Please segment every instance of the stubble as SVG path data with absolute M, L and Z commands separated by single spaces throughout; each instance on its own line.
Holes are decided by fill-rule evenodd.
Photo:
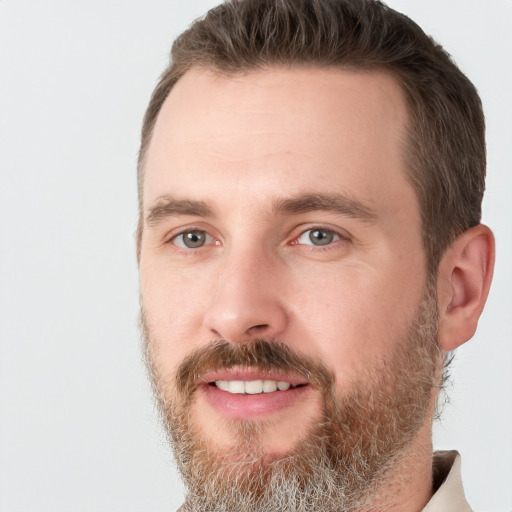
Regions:
M 146 360 L 156 398 L 178 467 L 187 488 L 187 495 L 183 510 L 197 512 L 291 512 L 372 510 L 378 490 L 400 460 L 404 459 L 431 410 L 433 389 L 439 386 L 440 354 L 437 345 L 437 308 L 433 286 L 428 286 L 406 335 L 394 343 L 395 350 L 380 361 L 379 365 L 365 370 L 349 390 L 337 390 L 333 374 L 322 362 L 295 352 L 283 342 L 273 339 L 256 339 L 239 345 L 225 340 L 216 340 L 188 355 L 172 374 L 165 373 L 165 364 L 155 358 L 154 341 L 143 309 L 141 315 L 141 324 Z M 197 378 L 208 371 L 235 367 L 249 367 L 264 371 L 281 371 L 305 377 L 322 396 L 322 412 L 318 418 L 312 418 L 306 434 L 286 455 L 266 454 L 263 441 L 267 424 L 260 420 L 225 420 L 234 443 L 229 447 L 219 448 L 208 441 L 191 415 L 197 394 Z

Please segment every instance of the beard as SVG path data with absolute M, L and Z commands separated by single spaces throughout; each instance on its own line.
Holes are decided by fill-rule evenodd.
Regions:
M 187 489 L 187 496 L 182 511 L 235 512 L 285 512 L 374 510 L 378 491 L 399 463 L 405 459 L 416 437 L 432 410 L 433 390 L 439 386 L 440 353 L 437 343 L 437 309 L 434 287 L 428 286 L 406 334 L 393 343 L 394 350 L 375 365 L 362 371 L 356 381 L 346 390 L 336 389 L 334 375 L 322 361 L 295 352 L 283 342 L 273 339 L 254 339 L 241 345 L 224 340 L 215 341 L 189 354 L 173 373 L 165 372 L 163 363 L 156 360 L 152 335 L 143 308 L 141 314 L 141 325 L 147 366 L 160 412 L 172 446 L 177 465 Z M 233 441 L 230 447 L 217 447 L 200 429 L 191 416 L 197 394 L 200 375 L 208 371 L 234 367 L 250 367 L 266 372 L 275 371 L 304 376 L 322 396 L 322 413 L 311 421 L 306 433 L 286 455 L 268 454 L 264 448 L 264 433 L 269 424 L 263 420 L 224 420 Z

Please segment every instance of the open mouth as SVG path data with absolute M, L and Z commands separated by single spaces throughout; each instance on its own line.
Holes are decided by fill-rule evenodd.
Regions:
M 207 402 L 223 416 L 228 417 L 244 419 L 267 417 L 293 405 L 312 389 L 308 379 L 298 375 L 294 375 L 278 372 L 265 372 L 250 368 L 235 368 L 210 372 L 200 379 L 201 396 L 205 398 Z
M 214 386 L 223 391 L 233 394 L 245 394 L 254 395 L 266 393 L 272 393 L 280 391 L 287 391 L 287 390 L 305 386 L 307 384 L 291 384 L 291 382 L 271 380 L 216 380 L 209 383 L 210 386 Z

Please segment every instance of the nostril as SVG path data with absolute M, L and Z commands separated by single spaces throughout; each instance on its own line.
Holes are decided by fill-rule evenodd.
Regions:
M 269 324 L 261 324 L 253 326 L 248 330 L 251 331 L 261 331 L 266 330 L 269 326 Z

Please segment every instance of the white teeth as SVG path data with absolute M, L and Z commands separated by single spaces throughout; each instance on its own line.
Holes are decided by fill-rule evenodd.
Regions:
M 258 394 L 263 392 L 263 384 L 262 380 L 257 380 L 253 381 L 245 381 L 245 392 L 248 394 Z
M 215 385 L 222 390 L 234 394 L 257 394 L 274 392 L 278 390 L 285 391 L 291 387 L 290 383 L 282 381 L 266 380 L 238 381 L 216 380 Z
M 277 391 L 277 383 L 276 381 L 268 380 L 264 380 L 263 383 L 263 391 L 264 393 L 268 393 Z
M 227 381 L 219 380 L 215 382 L 215 383 L 218 388 L 224 391 L 229 391 L 229 382 Z
M 229 389 L 227 390 L 231 393 L 238 394 L 244 394 L 245 392 L 245 388 L 244 381 L 228 381 Z

